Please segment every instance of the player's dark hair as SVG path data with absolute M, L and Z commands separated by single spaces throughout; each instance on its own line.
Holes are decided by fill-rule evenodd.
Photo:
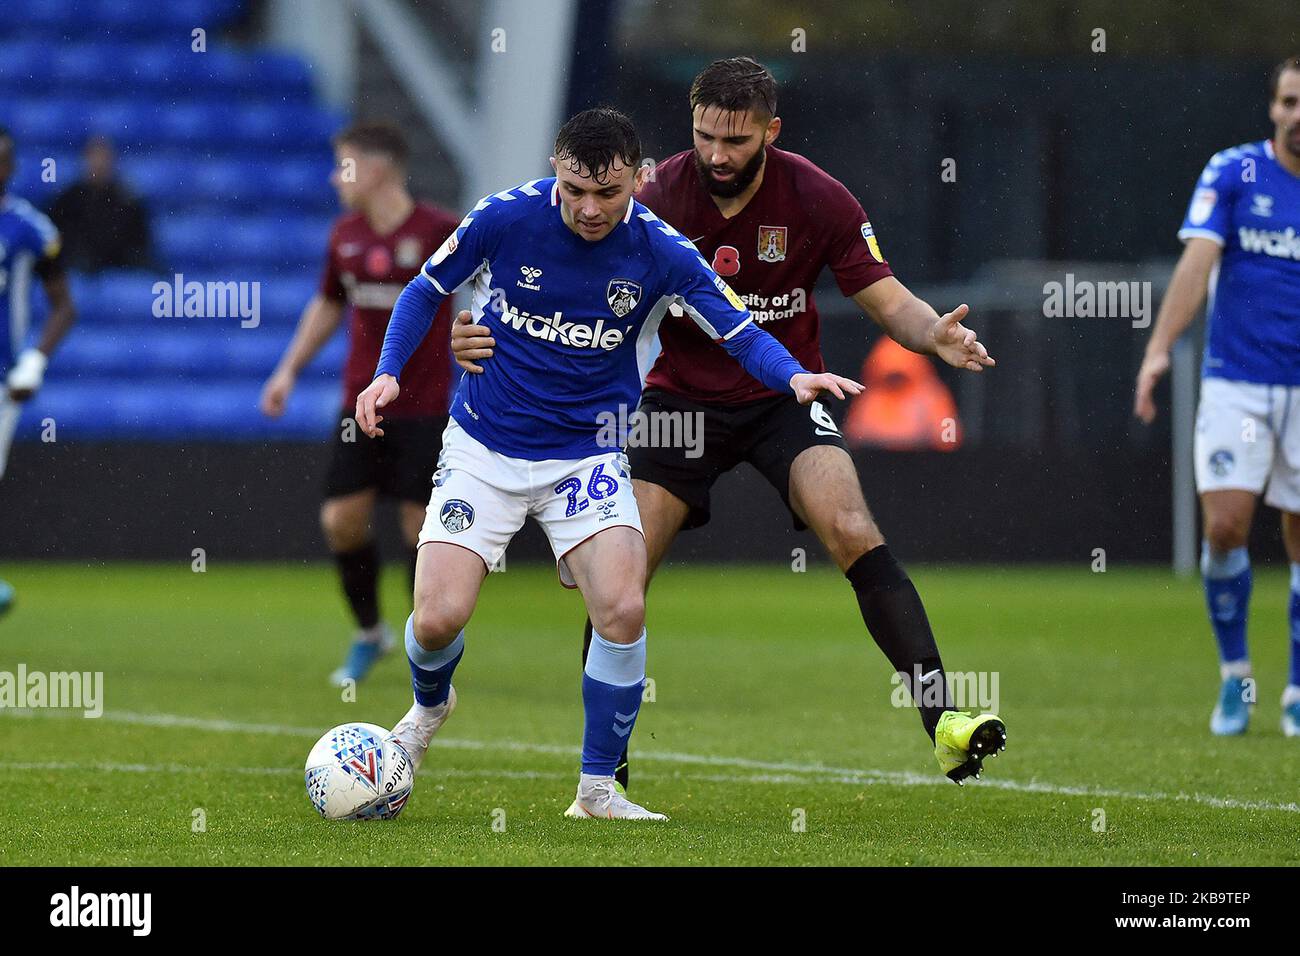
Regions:
M 580 112 L 569 119 L 560 129 L 554 144 L 554 154 L 558 162 L 562 160 L 586 169 L 597 183 L 607 182 L 607 173 L 617 160 L 627 167 L 638 166 L 643 155 L 638 134 L 630 118 L 618 110 L 608 107 L 598 107 Z
M 396 124 L 385 121 L 362 121 L 353 124 L 333 136 L 332 143 L 336 147 L 346 144 L 364 152 L 376 153 L 388 157 L 397 167 L 406 168 L 409 157 L 409 146 L 405 136 Z
M 1283 73 L 1289 70 L 1300 71 L 1300 56 L 1291 56 L 1279 63 L 1274 69 L 1271 75 L 1270 86 L 1270 100 L 1276 98 L 1281 77 Z
M 6 141 L 13 145 L 14 139 L 11 133 L 7 127 L 0 125 L 0 141 Z
M 689 100 L 692 111 L 699 107 L 714 108 L 728 112 L 742 112 L 753 110 L 756 114 L 770 118 L 776 115 L 777 97 L 777 84 L 770 71 L 750 57 L 743 56 L 715 60 L 696 76 L 690 89 Z

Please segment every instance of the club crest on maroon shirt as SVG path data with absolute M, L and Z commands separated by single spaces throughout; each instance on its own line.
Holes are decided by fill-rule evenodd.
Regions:
M 786 258 L 787 240 L 787 226 L 772 226 L 760 225 L 758 231 L 758 243 L 757 256 L 760 261 L 773 263 L 782 261 Z

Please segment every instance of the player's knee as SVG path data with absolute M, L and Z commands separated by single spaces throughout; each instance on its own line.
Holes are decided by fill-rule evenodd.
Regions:
M 1231 514 L 1216 514 L 1208 517 L 1205 524 L 1204 534 L 1211 550 L 1217 553 L 1224 553 L 1246 545 L 1248 540 L 1249 526 L 1247 522 Z
M 826 544 L 837 563 L 846 568 L 867 552 L 885 543 L 884 537 L 868 513 L 857 511 L 843 511 L 835 516 L 832 523 L 830 539 Z
M 644 594 L 641 589 L 628 587 L 599 606 L 590 609 L 594 629 L 604 638 L 614 643 L 632 643 L 637 640 L 644 626 L 645 620 L 645 605 Z
M 331 550 L 336 552 L 352 550 L 365 544 L 368 540 L 369 523 L 365 515 L 357 513 L 357 509 L 350 509 L 333 502 L 327 502 L 321 507 L 320 518 L 321 527 Z
M 413 632 L 416 641 L 424 650 L 431 651 L 441 650 L 451 644 L 468 620 L 468 613 L 462 613 L 459 609 L 443 604 L 422 603 L 415 608 L 412 624 Z

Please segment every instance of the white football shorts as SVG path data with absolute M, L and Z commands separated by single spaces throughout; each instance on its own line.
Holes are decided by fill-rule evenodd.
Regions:
M 555 556 L 561 584 L 571 589 L 577 586 L 564 560 L 566 554 L 595 534 L 612 527 L 625 526 L 643 532 L 625 454 L 620 449 L 577 460 L 525 460 L 496 453 L 472 437 L 452 418 L 444 431 L 434 487 L 418 543 L 441 542 L 460 546 L 477 554 L 489 569 L 498 566 L 511 540 L 531 515 L 545 531 Z
M 1194 443 L 1195 471 L 1198 492 L 1237 489 L 1261 493 L 1267 488 L 1264 503 L 1284 511 L 1300 512 L 1300 386 L 1268 385 L 1210 377 L 1202 381 Z

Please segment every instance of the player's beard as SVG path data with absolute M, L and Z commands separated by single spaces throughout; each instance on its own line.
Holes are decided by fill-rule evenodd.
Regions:
M 1296 126 L 1287 131 L 1284 141 L 1287 149 L 1293 156 L 1300 157 L 1300 126 Z
M 745 191 L 753 182 L 761 170 L 765 157 L 765 147 L 760 147 L 750 161 L 736 173 L 730 181 L 720 182 L 714 179 L 711 171 L 712 167 L 702 159 L 698 151 L 694 153 L 697 172 L 701 182 L 711 194 L 725 199 L 736 197 Z

